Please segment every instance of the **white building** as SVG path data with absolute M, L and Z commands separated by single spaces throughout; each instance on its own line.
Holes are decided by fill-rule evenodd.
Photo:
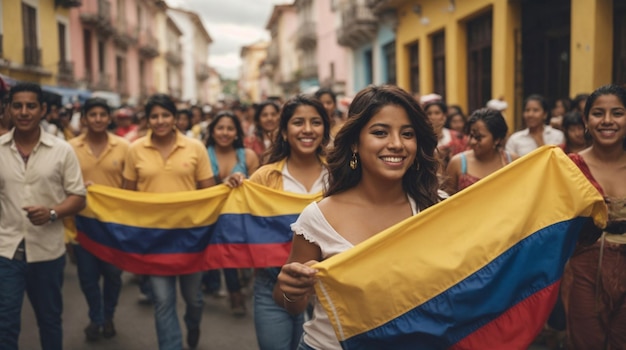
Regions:
M 208 103 L 210 94 L 209 89 L 209 78 L 210 74 L 208 62 L 209 52 L 209 46 L 212 40 L 201 19 L 195 12 L 179 9 L 170 8 L 167 12 L 182 33 L 181 41 L 182 69 L 182 85 L 181 100 L 196 103 Z

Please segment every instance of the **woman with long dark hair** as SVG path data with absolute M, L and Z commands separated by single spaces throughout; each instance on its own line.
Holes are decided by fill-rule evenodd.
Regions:
M 330 123 L 329 118 L 322 104 L 316 99 L 301 95 L 288 100 L 282 108 L 278 132 L 268 154 L 268 164 L 260 168 L 251 176 L 250 180 L 274 189 L 301 194 L 311 194 L 321 192 L 324 186 L 327 174 L 324 157 L 324 150 L 329 140 Z M 254 314 L 257 339 L 261 350 L 293 350 L 297 347 L 302 333 L 303 311 L 291 314 L 276 304 L 273 298 L 273 293 L 280 267 L 257 270 L 254 285 Z
M 294 232 L 292 248 L 288 263 L 282 267 L 273 295 L 276 303 L 295 315 L 304 311 L 311 301 L 314 305 L 313 318 L 304 325 L 304 334 L 298 349 L 322 349 L 326 350 L 341 349 L 328 317 L 314 296 L 315 270 L 309 266 L 349 249 L 389 227 L 437 203 L 440 199 L 439 184 L 437 176 L 439 165 L 435 153 L 437 146 L 437 138 L 425 114 L 412 96 L 396 86 L 370 86 L 358 93 L 350 106 L 347 120 L 335 139 L 335 145 L 328 155 L 329 183 L 323 199 L 306 207 L 292 228 Z
M 609 209 L 609 220 L 599 239 L 589 245 L 579 244 L 569 262 L 568 273 L 573 277 L 562 287 L 567 320 L 569 343 L 568 349 L 626 349 L 626 252 L 626 90 L 616 85 L 607 85 L 597 89 L 587 98 L 583 116 L 586 130 L 591 138 L 591 146 L 584 150 L 569 155 L 589 180 L 604 197 Z
M 256 171 L 259 165 L 258 156 L 251 150 L 243 147 L 244 134 L 239 120 L 232 112 L 224 111 L 217 114 L 208 127 L 208 133 L 207 150 L 215 178 L 216 183 L 224 183 L 232 187 L 238 186 L 243 180 Z M 236 316 L 243 316 L 246 312 L 245 301 L 242 293 L 237 269 L 229 268 L 223 271 L 230 298 L 232 314 Z M 216 276 L 219 280 L 219 274 L 215 275 L 219 270 L 210 271 L 208 276 Z

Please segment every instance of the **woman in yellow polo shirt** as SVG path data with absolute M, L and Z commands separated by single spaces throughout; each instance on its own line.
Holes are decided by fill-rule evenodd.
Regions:
M 322 157 L 326 145 L 329 141 L 330 123 L 329 118 L 322 104 L 316 99 L 301 95 L 293 98 L 286 102 L 281 111 L 278 134 L 269 151 L 268 164 L 260 168 L 250 177 L 251 181 L 276 189 L 300 194 L 321 192 L 326 181 L 326 167 Z M 254 285 L 254 313 L 256 334 L 260 350 L 290 350 L 296 348 L 300 339 L 304 320 L 302 314 L 293 316 L 275 303 L 272 295 L 280 267 L 257 270 Z
M 177 111 L 174 101 L 168 96 L 163 94 L 157 94 L 150 97 L 145 106 L 145 113 L 148 119 L 149 133 L 131 144 L 126 160 L 123 174 L 124 180 L 123 188 L 145 192 L 178 192 L 205 188 L 215 184 L 207 152 L 203 144 L 199 141 L 182 135 L 175 127 Z M 150 276 L 150 284 L 154 295 L 156 328 L 160 350 L 182 350 L 182 335 L 176 311 L 176 281 L 178 277 L 182 294 L 187 306 L 184 319 L 187 327 L 187 342 L 190 348 L 195 348 L 199 339 L 199 327 L 202 314 L 203 301 L 200 287 L 202 272 L 176 276 Z

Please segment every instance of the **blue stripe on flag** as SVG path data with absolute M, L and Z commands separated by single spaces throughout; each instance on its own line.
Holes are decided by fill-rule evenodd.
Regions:
M 562 274 L 562 267 L 573 251 L 582 226 L 590 218 L 578 217 L 571 220 L 555 223 L 540 230 L 518 243 L 473 274 L 434 298 L 381 326 L 341 342 L 343 349 L 373 350 L 391 348 L 399 350 L 415 349 L 417 343 L 420 349 L 441 349 L 448 348 L 490 322 L 524 299 L 556 282 Z M 484 295 L 498 296 L 486 301 Z

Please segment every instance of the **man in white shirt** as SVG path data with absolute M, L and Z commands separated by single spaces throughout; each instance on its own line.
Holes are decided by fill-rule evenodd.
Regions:
M 42 350 L 62 350 L 62 329 L 61 324 L 63 271 L 65 264 L 64 228 L 61 218 L 73 215 L 84 208 L 86 193 L 78 160 L 69 144 L 44 131 L 39 122 L 47 114 L 40 86 L 32 83 L 19 83 L 9 91 L 8 112 L 15 127 L 8 133 L 0 137 L 0 214 L 0 292 L 0 348 L 5 349 L 16 349 L 20 330 L 20 315 L 25 290 L 36 314 L 39 330 Z

